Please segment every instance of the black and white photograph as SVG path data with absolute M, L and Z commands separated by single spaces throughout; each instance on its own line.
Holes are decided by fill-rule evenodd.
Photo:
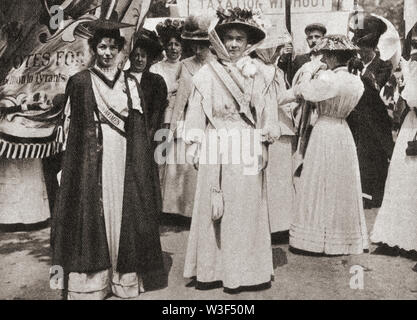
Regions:
M 417 0 L 0 0 L 0 300 L 115 300 L 160 301 L 147 306 L 161 318 L 258 315 L 258 301 L 319 300 L 417 300 Z M 192 300 L 202 303 L 193 308 Z

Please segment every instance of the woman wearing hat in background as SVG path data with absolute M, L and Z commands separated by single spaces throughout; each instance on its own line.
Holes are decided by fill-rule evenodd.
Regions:
M 256 286 L 270 283 L 273 272 L 272 254 L 263 168 L 266 166 L 266 157 L 260 155 L 267 147 L 258 139 L 252 139 L 261 127 L 265 99 L 262 94 L 264 87 L 264 78 L 257 72 L 256 63 L 247 55 L 255 49 L 265 37 L 265 33 L 254 19 L 251 11 L 237 9 L 218 12 L 219 20 L 215 28 L 209 32 L 210 40 L 218 58 L 203 66 L 193 79 L 193 88 L 186 117 L 185 126 L 186 142 L 191 143 L 189 154 L 194 150 L 193 162 L 198 168 L 198 176 L 194 208 L 186 255 L 184 277 L 189 278 L 196 277 L 197 284 L 202 284 L 222 282 L 223 288 L 235 290 L 249 286 Z M 243 153 L 252 147 L 256 150 L 253 159 Z M 233 140 L 230 146 L 229 134 L 235 133 L 239 140 Z M 233 144 L 241 142 L 252 144 L 242 146 Z M 226 150 L 226 154 L 218 149 L 218 144 Z
M 392 65 L 390 61 L 384 61 L 380 59 L 377 49 L 380 37 L 387 31 L 387 26 L 382 20 L 370 15 L 366 15 L 363 21 L 363 27 L 354 30 L 354 37 L 352 40 L 360 49 L 359 53 L 361 62 L 361 77 L 365 87 L 365 92 L 358 104 L 347 120 L 353 134 L 357 148 L 361 177 L 362 189 L 365 196 L 364 201 L 364 205 L 366 209 L 378 208 L 381 206 L 384 193 L 385 184 L 388 172 L 389 162 L 392 155 L 394 144 L 392 133 L 392 120 L 388 114 L 388 110 L 380 95 L 382 89 L 391 77 L 392 69 Z
M 167 86 L 162 76 L 151 72 L 149 70 L 153 63 L 162 53 L 163 49 L 159 42 L 156 32 L 143 29 L 137 35 L 131 52 L 129 57 L 130 61 L 130 68 L 127 72 L 129 80 L 134 82 L 139 89 L 135 89 L 133 94 L 138 94 L 143 95 L 144 103 L 146 108 L 145 113 L 148 122 L 149 136 L 153 143 L 155 134 L 162 126 L 162 121 L 165 110 L 168 104 L 167 97 Z
M 167 19 L 165 21 L 160 23 L 156 26 L 156 30 L 164 48 L 166 59 L 151 66 L 150 72 L 158 74 L 164 78 L 168 91 L 168 104 L 163 116 L 162 123 L 163 127 L 168 128 L 171 120 L 173 106 L 178 87 L 178 80 L 180 69 L 180 60 L 182 56 L 182 51 L 181 34 L 183 26 L 183 21 Z M 160 164 L 159 171 L 161 191 L 163 191 L 166 164 Z
M 310 102 L 315 103 L 318 110 L 319 118 L 312 132 L 305 156 L 299 191 L 297 195 L 297 207 L 290 231 L 290 247 L 304 251 L 332 255 L 362 254 L 368 247 L 368 238 L 363 207 L 358 160 L 354 140 L 345 119 L 356 106 L 364 91 L 363 85 L 359 77 L 348 72 L 347 64 L 349 60 L 355 56 L 358 49 L 344 36 L 328 35 L 312 51 L 322 53 L 326 65 L 313 67 L 309 73 L 305 69 L 303 78 L 294 90 L 296 96 Z M 328 71 L 318 72 L 324 66 Z
M 159 208 L 159 193 L 154 183 L 153 154 L 146 123 L 144 102 L 133 93 L 128 96 L 129 89 L 124 73 L 117 68 L 117 60 L 125 42 L 118 29 L 128 25 L 101 18 L 91 24 L 94 34 L 89 43 L 95 59 L 92 67 L 71 77 L 67 85 L 67 127 L 66 150 L 63 160 L 62 180 L 54 215 L 51 239 L 53 251 L 52 263 L 63 268 L 67 280 L 66 289 L 68 299 L 103 299 L 110 293 L 122 298 L 132 298 L 138 296 L 154 273 L 163 272 L 163 264 L 158 222 Z
M 189 164 L 185 162 L 186 146 L 182 137 L 183 131 L 183 122 L 185 118 L 188 106 L 188 100 L 191 94 L 192 88 L 192 78 L 205 63 L 213 58 L 209 48 L 210 44 L 208 34 L 208 29 L 210 25 L 210 19 L 202 16 L 198 17 L 190 16 L 185 22 L 182 37 L 185 49 L 188 45 L 194 53 L 194 56 L 181 61 L 180 75 L 178 82 L 179 83 L 172 114 L 170 128 L 174 135 L 174 140 L 169 148 L 169 152 L 167 156 L 168 162 L 166 169 L 164 182 L 163 213 L 181 214 L 186 217 L 191 217 L 193 208 L 197 176 L 197 172 L 192 164 Z

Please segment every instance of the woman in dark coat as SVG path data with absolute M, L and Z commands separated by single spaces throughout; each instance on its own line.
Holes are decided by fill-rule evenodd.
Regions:
M 69 121 L 60 192 L 57 201 L 52 229 L 53 265 L 62 266 L 67 279 L 68 299 L 103 299 L 110 292 L 122 298 L 132 298 L 138 296 L 149 283 L 154 281 L 155 274 L 163 274 L 163 263 L 159 232 L 160 194 L 155 182 L 156 165 L 153 158 L 153 149 L 150 136 L 152 126 L 148 117 L 148 98 L 143 95 L 129 92 L 130 82 L 127 75 L 117 68 L 116 58 L 125 43 L 119 32 L 120 24 L 103 21 L 94 26 L 95 34 L 89 43 L 96 57 L 94 66 L 73 76 L 68 82 L 66 92 L 68 99 L 66 111 Z
M 388 174 L 389 160 L 392 155 L 394 144 L 392 134 L 392 121 L 388 114 L 388 110 L 380 96 L 380 92 L 390 78 L 392 71 L 392 64 L 381 60 L 376 49 L 381 35 L 386 32 L 387 28 L 384 22 L 377 18 L 372 16 L 366 16 L 364 20 L 364 27 L 356 30 L 353 40 L 360 48 L 360 54 L 362 62 L 364 66 L 361 77 L 365 87 L 365 92 L 355 109 L 350 115 L 347 120 L 353 135 L 356 143 L 361 175 L 362 190 L 365 195 L 364 205 L 366 209 L 377 208 L 381 206 L 384 193 L 385 183 Z

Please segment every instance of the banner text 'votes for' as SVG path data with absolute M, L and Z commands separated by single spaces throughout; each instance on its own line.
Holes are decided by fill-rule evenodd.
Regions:
M 231 9 L 239 6 L 242 9 L 248 9 L 262 12 L 264 14 L 285 14 L 285 0 L 188 0 L 190 14 L 213 14 L 218 8 Z M 292 0 L 292 13 L 307 13 L 332 11 L 332 0 Z

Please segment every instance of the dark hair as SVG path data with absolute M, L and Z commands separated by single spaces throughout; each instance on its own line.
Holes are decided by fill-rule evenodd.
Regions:
M 122 50 L 125 44 L 125 38 L 120 35 L 120 31 L 118 30 L 114 30 L 100 29 L 95 32 L 93 37 L 88 40 L 88 43 L 91 49 L 96 54 L 97 46 L 101 41 L 104 38 L 111 38 L 115 40 L 119 52 Z
M 363 62 L 358 58 L 356 52 L 351 50 L 322 50 L 323 54 L 328 55 L 333 55 L 337 60 L 339 64 L 339 66 L 347 66 L 350 73 L 352 73 L 356 75 L 363 70 L 364 66 Z
M 181 34 L 173 33 L 172 34 L 163 36 L 160 37 L 161 41 L 163 45 L 164 49 L 166 49 L 168 45 L 172 38 L 173 38 L 179 43 L 183 46 L 183 39 L 181 38 Z
M 141 42 L 137 42 L 134 46 L 132 50 L 129 55 L 129 60 L 131 60 L 134 58 L 135 50 L 139 48 L 145 51 L 147 56 L 147 68 L 149 68 L 159 57 L 161 53 L 159 50 L 153 49 Z
M 354 57 L 350 59 L 348 63 L 348 71 L 353 74 L 357 75 L 360 73 L 361 73 L 365 66 L 364 65 L 361 59 L 357 57 Z

